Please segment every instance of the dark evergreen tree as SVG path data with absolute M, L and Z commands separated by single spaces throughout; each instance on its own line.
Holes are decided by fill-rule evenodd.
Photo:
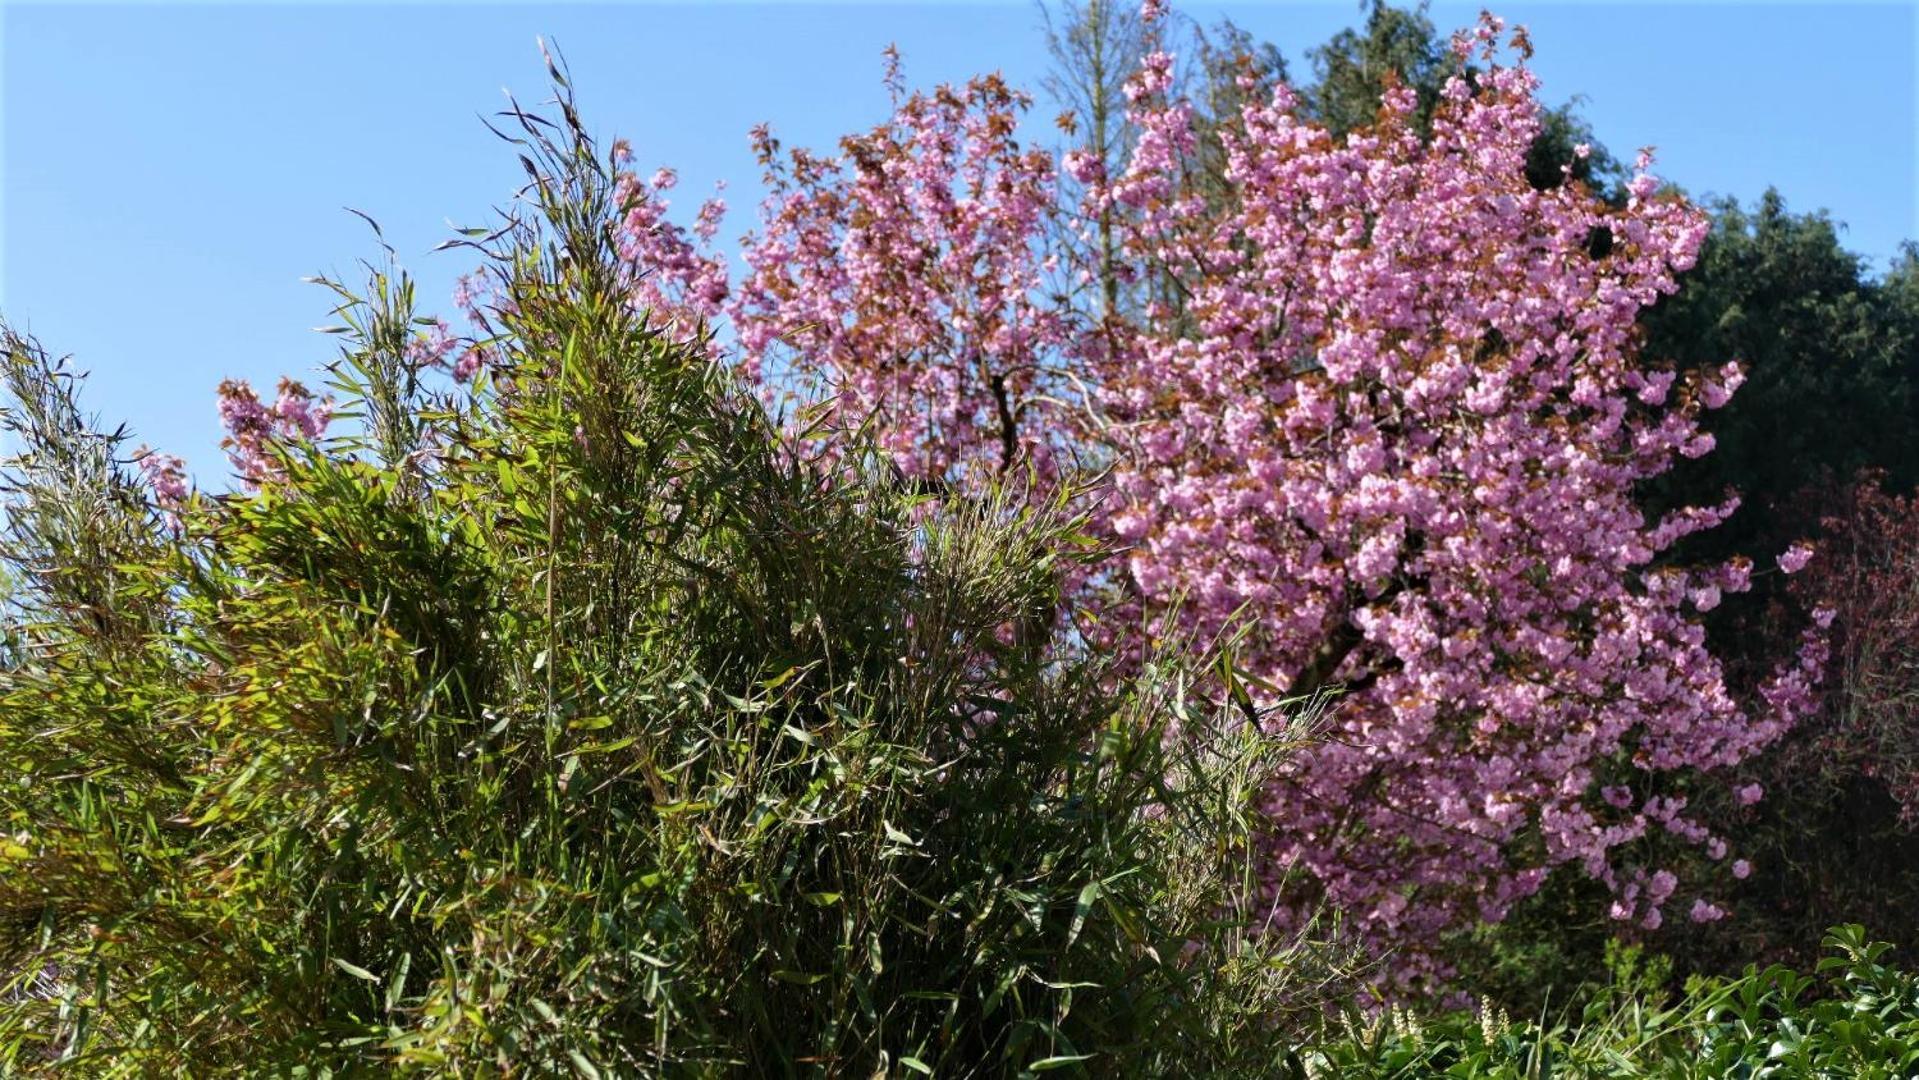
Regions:
M 1695 537 L 1684 554 L 1705 557 L 1743 551 L 1764 562 L 1810 528 L 1822 512 L 1818 491 L 1835 488 L 1864 468 L 1882 469 L 1891 488 L 1906 491 L 1919 477 L 1919 426 L 1915 426 L 1915 381 L 1919 381 L 1919 276 L 1911 250 L 1884 280 L 1874 279 L 1859 257 L 1842 247 L 1838 226 L 1825 212 L 1794 214 L 1777 190 L 1769 190 L 1750 210 L 1727 198 L 1714 204 L 1714 231 L 1680 291 L 1646 313 L 1647 356 L 1666 359 L 1683 369 L 1735 360 L 1747 366 L 1747 382 L 1708 423 L 1717 443 L 1713 452 L 1670 473 L 1651 496 L 1655 507 L 1717 500 L 1728 489 L 1740 492 L 1743 507 L 1725 526 Z

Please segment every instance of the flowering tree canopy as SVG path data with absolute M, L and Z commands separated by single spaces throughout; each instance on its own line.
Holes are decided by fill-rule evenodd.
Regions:
M 1690 572 L 1659 565 L 1658 555 L 1682 536 L 1720 521 L 1737 503 L 1644 520 L 1633 485 L 1712 447 L 1696 420 L 1738 385 L 1733 366 L 1686 386 L 1637 357 L 1635 319 L 1691 263 L 1708 226 L 1702 213 L 1659 191 L 1642 153 L 1626 205 L 1613 210 L 1573 182 L 1535 191 L 1524 166 L 1541 118 L 1530 71 L 1498 63 L 1501 25 L 1490 19 L 1455 44 L 1462 71 L 1447 82 L 1428 138 L 1413 125 L 1414 94 L 1389 85 L 1377 124 L 1339 140 L 1301 117 L 1284 86 L 1222 130 L 1229 199 L 1206 198 L 1187 179 L 1197 139 L 1190 105 L 1170 95 L 1172 58 L 1153 53 L 1129 90 L 1140 135 L 1129 167 L 1095 194 L 1126 208 L 1128 266 L 1171 282 L 1101 358 L 1096 383 L 1118 445 L 1111 530 L 1128 545 L 1131 579 L 1147 605 L 1207 628 L 1244 613 L 1255 623 L 1250 666 L 1284 691 L 1345 687 L 1328 735 L 1272 794 L 1274 877 L 1305 871 L 1300 904 L 1333 903 L 1388 940 L 1423 941 L 1471 916 L 1497 920 L 1555 864 L 1575 863 L 1616 890 L 1615 916 L 1657 926 L 1673 877 L 1621 865 L 1616 850 L 1656 828 L 1709 844 L 1672 775 L 1731 767 L 1776 737 L 1804 707 L 1818 665 L 1816 648 L 1766 688 L 1757 712 L 1740 708 L 1692 616 L 1748 582 L 1746 562 Z M 1718 916 L 1702 898 L 1693 916 Z
M 889 53 L 887 82 L 896 106 L 892 120 L 865 134 L 847 137 L 833 159 L 796 149 L 783 159 L 777 142 L 764 127 L 754 137 L 769 186 L 761 234 L 746 243 L 748 270 L 732 310 L 744 364 L 751 375 L 787 375 L 830 390 L 831 412 L 854 427 L 871 420 L 900 470 L 915 480 L 944 482 L 989 476 L 1021 463 L 1050 474 L 1055 464 L 1047 398 L 1060 392 L 1059 351 L 1067 340 L 1068 319 L 1040 290 L 1052 262 L 1043 247 L 1056 193 L 1052 156 L 1015 140 L 1017 119 L 1030 101 L 996 76 L 977 77 L 964 87 L 905 95 L 894 54 Z

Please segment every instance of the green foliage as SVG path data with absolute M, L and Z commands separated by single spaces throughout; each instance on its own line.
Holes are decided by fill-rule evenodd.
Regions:
M 1370 1018 L 1347 1017 L 1341 1037 L 1306 1055 L 1311 1075 L 1362 1078 L 1462 1077 L 1513 1080 L 1553 1077 L 1658 1078 L 1794 1077 L 1881 1078 L 1910 1077 L 1919 1067 L 1919 976 L 1885 965 L 1886 944 L 1868 942 L 1862 927 L 1837 927 L 1825 938 L 1829 954 L 1810 977 L 1781 966 L 1748 969 L 1739 979 L 1695 979 L 1670 1006 L 1657 988 L 1666 978 L 1658 963 L 1629 950 L 1608 950 L 1614 983 L 1587 1005 L 1577 1023 L 1515 1021 L 1494 1006 L 1426 1021 L 1394 1009 Z
M 1685 561 L 1747 554 L 1763 572 L 1790 543 L 1811 538 L 1827 561 L 1854 541 L 1821 522 L 1856 519 L 1849 489 L 1865 469 L 1881 474 L 1891 492 L 1908 492 L 1919 479 L 1919 430 L 1912 421 L 1919 384 L 1919 297 L 1910 255 L 1880 279 L 1842 245 L 1838 225 L 1822 213 L 1792 213 L 1776 191 L 1749 208 L 1722 200 L 1699 264 L 1682 279 L 1682 288 L 1646 314 L 1647 356 L 1685 368 L 1740 361 L 1749 373 L 1746 384 L 1706 421 L 1717 448 L 1662 478 L 1646 495 L 1649 513 L 1682 504 L 1712 504 L 1736 490 L 1742 506 L 1724 525 L 1687 539 L 1675 556 Z M 1669 946 L 1687 971 L 1727 971 L 1752 960 L 1802 963 L 1811 959 L 1822 928 L 1844 918 L 1870 921 L 1902 949 L 1919 946 L 1914 904 L 1919 891 L 1919 837 L 1871 760 L 1841 753 L 1832 723 L 1820 718 L 1789 734 L 1754 772 L 1768 796 L 1752 808 L 1726 808 L 1714 825 L 1756 869 L 1727 894 L 1737 918 L 1709 927 L 1677 927 Z M 1786 596 L 1782 574 L 1761 572 L 1750 594 L 1734 596 L 1707 618 L 1710 638 L 1737 678 L 1749 682 L 1767 673 L 1804 625 L 1806 603 L 1846 604 L 1838 597 Z M 1828 716 L 1851 715 L 1845 669 L 1834 667 Z
M 497 295 L 491 367 L 469 397 L 434 399 L 396 358 L 412 322 L 406 279 L 377 273 L 368 299 L 338 285 L 349 346 L 335 372 L 366 430 L 330 447 L 282 447 L 281 476 L 256 494 L 193 498 L 170 520 L 144 505 L 111 438 L 83 424 L 63 369 L 25 341 L 8 338 L 11 458 L 4 557 L 12 587 L 0 687 L 0 1072 L 99 1075 L 632 1074 L 1270 1074 L 1291 1053 L 1276 1020 L 1324 970 L 1244 925 L 1259 895 L 1248 842 L 1266 779 L 1289 744 L 1213 705 L 1171 659 L 1125 681 L 1053 625 L 1059 581 L 1080 529 L 1064 512 L 1011 498 L 933 507 L 851 461 L 814 461 L 693 344 L 663 334 L 627 305 L 630 270 L 611 249 L 617 192 L 563 92 L 557 118 L 510 113 L 530 182 L 517 220 L 481 241 Z
M 1519 902 L 1500 924 L 1481 923 L 1455 936 L 1448 952 L 1458 971 L 1458 984 L 1522 1016 L 1536 1016 L 1548 1009 L 1577 1009 L 1608 989 L 1614 951 L 1631 947 L 1617 937 L 1629 929 L 1607 916 L 1613 898 L 1603 884 L 1575 874 L 1550 874 L 1535 894 Z M 1662 946 L 1675 928 L 1676 918 L 1660 933 Z
M 1345 29 L 1309 53 L 1316 80 L 1303 88 L 1305 111 L 1337 135 L 1372 124 L 1377 116 L 1386 79 L 1393 78 L 1417 92 L 1417 115 L 1422 126 L 1428 124 L 1446 80 L 1456 70 L 1446 42 L 1430 18 L 1425 0 L 1415 7 L 1401 8 L 1376 0 L 1368 0 L 1364 26 Z M 1616 202 L 1623 202 L 1624 169 L 1597 139 L 1573 101 L 1543 112 L 1541 129 L 1529 151 L 1525 173 L 1535 189 L 1551 189 L 1566 181 L 1563 168 L 1570 165 L 1572 178 Z M 1275 54 L 1269 68 L 1283 77 L 1284 67 Z M 1583 158 L 1574 152 L 1581 143 L 1590 150 Z
M 1419 101 L 1417 114 L 1425 124 L 1438 104 L 1440 91 L 1452 68 L 1445 42 L 1428 16 L 1425 1 L 1414 8 L 1401 8 L 1376 0 L 1367 3 L 1365 26 L 1341 30 L 1325 43 L 1309 52 L 1316 79 L 1304 92 L 1307 112 L 1336 135 L 1372 125 L 1378 115 L 1383 88 L 1389 77 L 1416 91 Z
M 1687 547 L 1686 557 L 1714 558 L 1741 551 L 1765 562 L 1815 524 L 1819 511 L 1794 502 L 1806 490 L 1848 480 L 1863 467 L 1883 469 L 1895 491 L 1919 482 L 1919 430 L 1912 424 L 1915 385 L 1919 385 L 1919 289 L 1914 289 L 1910 258 L 1883 281 L 1872 279 L 1859 257 L 1842 248 L 1837 225 L 1823 213 L 1793 214 L 1777 191 L 1770 191 L 1749 211 L 1730 199 L 1715 205 L 1714 226 L 1696 266 L 1682 278 L 1681 289 L 1646 313 L 1647 356 L 1687 369 L 1737 360 L 1747 368 L 1747 383 L 1708 422 L 1716 449 L 1670 473 L 1657 493 L 1659 505 L 1716 503 L 1728 489 L 1742 493 L 1745 505 L 1727 524 L 1696 537 Z
M 1530 185 L 1537 190 L 1547 190 L 1563 184 L 1567 177 L 1586 185 L 1597 195 L 1616 205 L 1623 205 L 1627 196 L 1625 189 L 1626 169 L 1598 140 L 1589 123 L 1577 112 L 1576 100 L 1545 111 L 1541 118 L 1541 129 L 1529 148 L 1525 169 Z M 1576 151 L 1581 144 L 1587 147 L 1588 153 L 1582 157 Z M 1563 171 L 1569 165 L 1570 173 Z

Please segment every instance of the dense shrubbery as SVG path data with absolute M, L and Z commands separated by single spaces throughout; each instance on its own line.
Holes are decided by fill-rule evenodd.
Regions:
M 910 94 L 891 55 L 892 118 L 825 153 L 783 148 L 766 127 L 753 132 L 770 191 L 737 282 L 716 243 L 724 205 L 709 199 L 685 228 L 669 216 L 670 169 L 643 180 L 617 145 L 618 255 L 635 270 L 630 293 L 677 337 L 714 346 L 771 396 L 792 388 L 816 405 L 824 450 L 855 429 L 918 491 L 939 496 L 1024 472 L 1044 499 L 1069 491 L 1112 557 L 1080 567 L 1067 605 L 1081 635 L 1121 653 L 1244 618 L 1255 697 L 1342 687 L 1334 734 L 1282 767 L 1267 803 L 1267 875 L 1293 925 L 1330 902 L 1352 916 L 1347 928 L 1391 955 L 1400 991 L 1441 987 L 1452 972 L 1577 970 L 1610 938 L 1723 919 L 1755 866 L 1789 896 L 1807 876 L 1741 845 L 1756 819 L 1824 815 L 1816 806 L 1753 807 L 1783 764 L 1761 756 L 1814 706 L 1824 644 L 1805 614 L 1820 598 L 1776 586 L 1809 555 L 1780 506 L 1781 490 L 1811 474 L 1757 433 L 1780 408 L 1897 414 L 1912 340 L 1904 277 L 1866 284 L 1823 220 L 1720 206 L 1717 228 L 1638 162 L 1622 169 L 1568 110 L 1538 103 L 1524 36 L 1490 18 L 1445 48 L 1424 15 L 1375 5 L 1364 28 L 1314 54 L 1318 83 L 1289 91 L 1282 59 L 1229 24 L 1200 38 L 1185 80 L 1159 4 L 1134 17 L 1101 0 L 1076 13 L 1058 38 L 1072 150 L 1056 156 L 1019 141 L 1028 98 L 996 77 Z M 294 385 L 270 405 L 231 385 L 222 394 L 239 471 L 257 477 L 262 433 L 308 434 L 317 404 Z M 479 326 L 472 341 L 437 323 L 409 354 L 464 381 L 489 363 L 485 287 L 466 286 L 458 301 Z M 1816 444 L 1825 468 L 1901 457 L 1897 426 L 1875 421 Z M 1810 948 L 1833 911 L 1807 909 L 1739 945 L 1774 959 Z M 1665 932 L 1688 970 L 1720 969 L 1728 957 L 1692 942 L 1723 931 Z M 1743 362 L 1766 405 L 1740 408 L 1731 358 Z
M 1576 1023 L 1550 1023 L 1517 1019 L 1489 1003 L 1476 1012 L 1426 1019 L 1397 1010 L 1347 1022 L 1346 1035 L 1310 1050 L 1304 1059 L 1311 1075 L 1378 1080 L 1443 1076 L 1517 1080 L 1552 1077 L 1639 1078 L 1815 1077 L 1836 1080 L 1896 1080 L 1919 1071 L 1919 977 L 1886 964 L 1886 944 L 1869 942 L 1861 927 L 1839 926 L 1825 939 L 1828 954 L 1811 977 L 1782 966 L 1750 967 L 1738 978 L 1695 978 L 1674 1002 L 1658 990 L 1659 972 L 1648 973 L 1632 951 L 1617 951 L 1616 980 L 1588 1003 Z
M 1770 794 L 1739 826 L 1755 872 L 1732 894 L 1743 918 L 1699 944 L 1708 967 L 1721 968 L 1757 957 L 1806 961 L 1818 928 L 1842 920 L 1859 920 L 1904 950 L 1919 948 L 1919 707 L 1919 524 L 1914 497 L 1892 494 L 1889 477 L 1867 474 L 1804 501 L 1824 519 L 1807 523 L 1820 536 L 1818 557 L 1789 588 L 1798 598 L 1829 606 L 1834 613 L 1831 675 L 1822 707 L 1750 771 Z M 1777 642 L 1762 616 L 1754 619 L 1757 642 Z
M 28 340 L 6 339 L 11 458 L 4 553 L 15 580 L 0 687 L 0 973 L 0 1069 L 14 1075 L 58 1060 L 84 1074 L 360 1073 L 379 1066 L 445 1073 L 997 1074 L 1082 1064 L 1106 1073 L 1267 1072 L 1286 1049 L 1272 1017 L 1310 998 L 1311 957 L 1243 929 L 1254 895 L 1248 815 L 1287 744 L 1206 700 L 1176 665 L 1153 664 L 1124 682 L 1053 629 L 1061 562 L 1081 543 L 1071 516 L 1013 499 L 933 505 L 851 459 L 808 461 L 702 353 L 648 328 L 610 246 L 616 187 L 565 109 L 558 135 L 527 117 L 533 218 L 494 238 L 491 268 L 501 300 L 491 368 L 471 394 L 441 401 L 414 378 L 405 280 L 382 277 L 340 309 L 354 330 L 339 386 L 363 430 L 316 444 L 252 411 L 257 490 L 223 497 L 162 492 L 167 512 L 150 509 L 116 439 L 83 425 L 69 375 Z

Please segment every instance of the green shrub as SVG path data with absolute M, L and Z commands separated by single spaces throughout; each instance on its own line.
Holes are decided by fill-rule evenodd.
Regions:
M 0 1071 L 96 1075 L 633 1074 L 1266 1074 L 1289 1058 L 1276 1016 L 1325 972 L 1243 925 L 1257 898 L 1247 843 L 1256 801 L 1287 743 L 1214 706 L 1170 660 L 1124 680 L 1053 625 L 1063 562 L 1079 540 L 1070 516 L 1008 499 L 935 507 L 848 462 L 809 461 L 705 355 L 627 307 L 627 271 L 611 248 L 616 193 L 564 94 L 559 123 L 522 115 L 518 134 L 532 178 L 523 219 L 483 242 L 500 296 L 491 368 L 470 394 L 430 394 L 407 365 L 410 286 L 382 271 L 364 298 L 341 289 L 349 344 L 336 375 L 362 426 L 325 446 L 280 446 L 277 478 L 256 493 L 193 497 L 171 517 L 149 507 L 114 437 L 85 424 L 64 366 L 8 331 L 4 371 L 12 398 L 3 557 L 11 582 L 0 668 Z
M 1825 938 L 1829 954 L 1810 977 L 1781 966 L 1750 968 L 1738 979 L 1691 979 L 1684 995 L 1670 1006 L 1655 987 L 1663 978 L 1659 961 L 1644 962 L 1631 950 L 1613 951 L 1614 985 L 1591 1000 L 1576 1025 L 1516 1021 L 1492 1006 L 1427 1021 L 1395 1010 L 1367 1019 L 1349 1018 L 1340 1036 L 1305 1055 L 1312 1075 L 1364 1078 L 1464 1077 L 1512 1080 L 1552 1077 L 1659 1078 L 1832 1078 L 1836 1080 L 1889 1080 L 1919 1076 L 1919 975 L 1882 964 L 1890 945 L 1869 942 L 1857 925 L 1836 928 Z

